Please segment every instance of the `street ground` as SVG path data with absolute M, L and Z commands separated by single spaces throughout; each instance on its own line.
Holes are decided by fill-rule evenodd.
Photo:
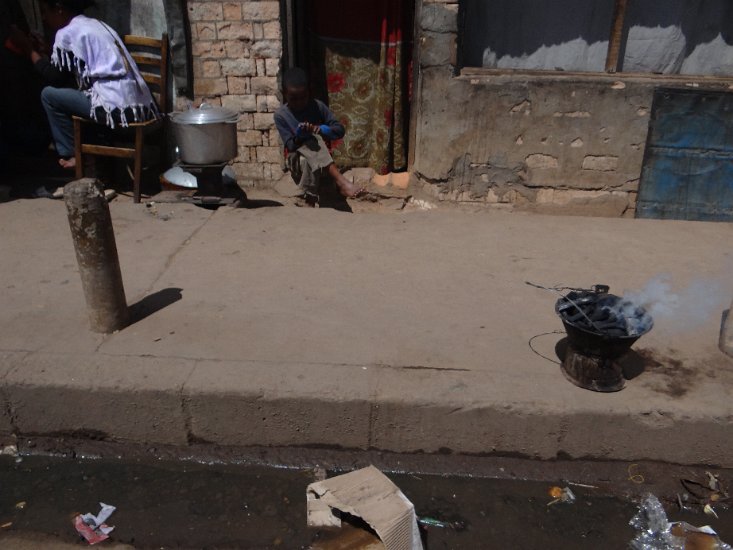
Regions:
M 637 513 L 640 496 L 652 492 L 664 503 L 671 521 L 686 521 L 696 526 L 711 525 L 725 542 L 733 539 L 733 513 L 724 500 L 714 504 L 718 518 L 702 513 L 703 501 L 686 490 L 709 496 L 707 469 L 649 463 L 561 461 L 548 463 L 508 458 L 440 457 L 284 449 L 213 450 L 209 447 L 196 447 L 187 457 L 172 449 L 133 448 L 58 439 L 20 440 L 22 459 L 0 456 L 0 543 L 3 547 L 64 549 L 83 546 L 70 523 L 75 512 L 97 512 L 101 501 L 118 507 L 108 523 L 115 526 L 111 539 L 100 546 L 112 548 L 309 548 L 328 550 L 343 548 L 334 541 L 343 535 L 306 528 L 305 488 L 323 469 L 329 477 L 345 471 L 335 464 L 349 464 L 348 470 L 374 463 L 384 470 L 414 504 L 418 516 L 451 524 L 447 527 L 423 526 L 426 549 L 513 548 L 550 550 L 570 548 L 603 550 L 625 548 L 636 533 L 628 521 Z M 548 505 L 553 499 L 547 494 L 553 486 L 569 487 L 577 499 L 573 502 Z M 733 470 L 711 470 L 728 487 Z M 688 494 L 685 511 L 680 511 L 676 496 Z
M 0 430 L 5 433 L 85 436 L 98 440 L 158 444 L 285 445 L 408 452 L 514 455 L 535 458 L 582 458 L 659 461 L 732 467 L 733 361 L 716 348 L 722 314 L 731 301 L 732 224 L 531 215 L 472 207 L 430 209 L 428 202 L 411 201 L 403 208 L 380 208 L 378 202 L 348 201 L 359 213 L 295 207 L 288 196 L 277 200 L 251 192 L 252 208 L 210 210 L 183 204 L 111 202 L 126 292 L 135 323 L 108 336 L 90 333 L 63 201 L 19 200 L 0 205 L 2 308 L 0 312 L 0 383 L 3 401 Z M 563 328 L 553 310 L 557 295 L 525 284 L 584 286 L 605 282 L 616 293 L 638 288 L 665 272 L 674 291 L 701 287 L 705 313 L 690 305 L 671 318 L 657 316 L 654 329 L 636 343 L 628 359 L 626 389 L 612 395 L 577 389 L 562 376 L 556 361 Z

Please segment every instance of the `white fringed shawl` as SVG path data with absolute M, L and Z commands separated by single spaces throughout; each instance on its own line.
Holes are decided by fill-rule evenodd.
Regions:
M 121 126 L 127 126 L 129 122 L 125 113 L 128 108 L 132 111 L 135 123 L 158 117 L 158 110 L 150 92 L 134 61 L 130 56 L 116 32 L 101 21 L 78 14 L 68 25 L 57 32 L 51 60 L 57 67 L 75 72 L 81 89 L 88 95 L 91 101 L 90 117 L 100 123 L 105 123 L 114 129 L 116 119 L 112 115 L 116 110 Z M 100 106 L 106 114 L 106 121 L 97 120 L 97 111 Z M 127 63 L 122 59 L 124 54 Z

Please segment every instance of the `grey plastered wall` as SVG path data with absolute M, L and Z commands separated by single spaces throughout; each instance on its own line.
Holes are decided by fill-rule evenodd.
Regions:
M 459 35 L 458 2 L 423 0 L 419 27 L 419 72 L 415 156 L 412 170 L 439 198 L 491 202 L 525 203 L 566 202 L 607 197 L 613 200 L 619 215 L 633 210 L 643 158 L 654 88 L 660 86 L 727 88 L 730 81 L 690 77 L 662 77 L 598 73 L 524 72 L 478 69 L 465 69 L 457 75 L 456 64 Z

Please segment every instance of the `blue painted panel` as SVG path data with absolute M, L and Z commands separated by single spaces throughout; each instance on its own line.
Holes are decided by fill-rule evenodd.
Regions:
M 716 221 L 733 221 L 733 94 L 721 92 L 661 89 L 655 92 L 649 133 L 641 177 L 636 213 L 636 217 Z

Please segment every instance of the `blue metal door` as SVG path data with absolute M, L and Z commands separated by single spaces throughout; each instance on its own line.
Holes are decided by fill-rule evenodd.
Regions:
M 654 95 L 650 125 L 637 200 L 636 217 L 712 221 L 733 221 L 733 93 L 681 89 L 657 89 Z

